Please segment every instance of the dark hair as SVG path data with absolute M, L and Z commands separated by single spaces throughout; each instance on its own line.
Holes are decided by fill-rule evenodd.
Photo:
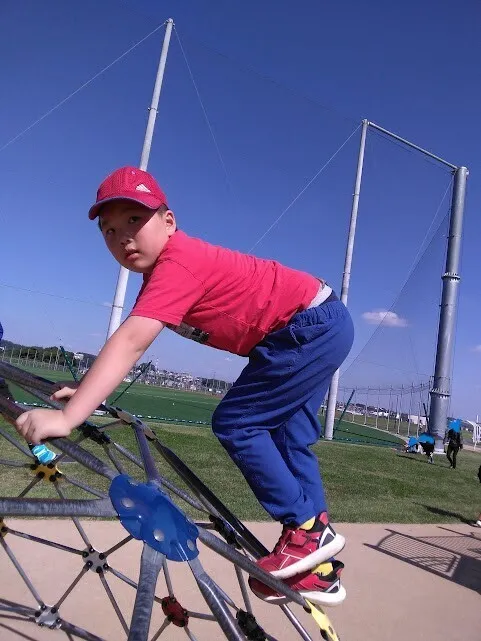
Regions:
M 162 204 L 156 211 L 156 213 L 162 215 L 168 211 L 169 211 L 169 207 L 165 204 Z M 97 219 L 97 224 L 100 231 L 102 231 L 101 225 L 101 221 L 100 217 L 102 208 L 100 208 Z

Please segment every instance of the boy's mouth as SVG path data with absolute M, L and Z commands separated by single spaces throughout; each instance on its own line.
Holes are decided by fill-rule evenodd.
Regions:
M 132 261 L 139 257 L 140 253 L 136 250 L 129 250 L 125 252 L 125 259 L 128 261 Z

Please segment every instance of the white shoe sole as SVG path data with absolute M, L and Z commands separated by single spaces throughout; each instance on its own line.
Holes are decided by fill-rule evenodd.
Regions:
M 336 606 L 342 603 L 345 599 L 347 594 L 345 589 L 342 585 L 336 593 L 328 593 L 320 591 L 298 591 L 298 594 L 304 598 L 315 604 L 323 606 Z M 265 596 L 251 588 L 251 591 L 260 599 L 267 603 L 275 605 L 280 605 L 288 603 L 290 599 L 283 595 Z
M 270 572 L 273 576 L 279 579 L 286 579 L 303 572 L 311 570 L 339 553 L 345 547 L 345 539 L 341 534 L 336 534 L 336 537 L 328 544 L 321 547 L 316 551 L 294 563 L 287 566 L 287 567 Z

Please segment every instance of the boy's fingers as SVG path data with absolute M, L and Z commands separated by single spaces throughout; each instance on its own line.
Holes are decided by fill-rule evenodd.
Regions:
M 25 412 L 17 418 L 16 423 L 16 427 L 19 432 L 23 435 L 25 435 L 28 430 L 30 422 L 30 419 L 29 412 Z
M 75 382 L 71 380 L 64 380 L 60 381 L 57 381 L 54 385 L 54 390 L 58 390 L 65 387 L 70 387 L 75 385 Z
M 26 412 L 24 413 L 22 413 L 16 420 L 16 424 L 18 428 L 22 428 L 22 427 L 27 419 L 28 417 L 28 413 Z
M 28 423 L 24 423 L 22 427 L 19 430 L 21 435 L 24 436 L 25 439 L 28 432 L 28 427 L 29 427 Z
M 37 437 L 38 431 L 38 429 L 37 431 L 33 425 L 29 430 L 27 434 L 27 440 L 29 443 L 33 443 L 35 445 L 40 443 L 40 439 Z
M 34 421 L 30 421 L 26 433 L 26 437 L 27 441 L 36 444 L 37 442 L 35 439 L 35 435 L 38 430 L 35 425 Z
M 52 394 L 51 399 L 54 400 L 59 400 L 70 397 L 74 394 L 76 390 L 71 388 L 65 387 L 64 387 Z

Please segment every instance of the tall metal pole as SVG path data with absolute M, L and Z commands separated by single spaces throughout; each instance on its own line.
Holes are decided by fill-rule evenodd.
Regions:
M 393 389 L 391 384 L 390 388 L 389 399 L 388 415 L 387 420 L 387 425 L 386 429 L 389 433 L 389 426 L 392 408 L 392 393 Z
M 416 438 L 420 437 L 419 436 L 419 426 L 421 419 L 420 408 L 420 404 L 418 400 L 418 411 L 416 427 Z
M 448 241 L 445 272 L 442 277 L 443 282 L 435 367 L 433 386 L 430 392 L 431 402 L 429 417 L 429 431 L 435 438 L 435 452 L 443 453 L 443 441 L 447 425 L 448 410 L 451 392 L 451 374 L 455 332 L 456 309 L 460 278 L 459 273 L 463 219 L 467 177 L 468 171 L 466 167 L 459 167 L 454 174 L 454 179 Z
M 408 437 L 410 434 L 410 428 L 411 418 L 413 414 L 413 402 L 414 386 L 412 382 L 411 384 L 410 401 L 409 406 L 408 427 Z
M 355 236 L 361 183 L 365 151 L 366 137 L 367 131 L 369 124 L 368 120 L 363 120 L 362 125 L 360 145 L 354 191 L 351 212 L 350 224 L 345 259 L 341 293 L 341 300 L 345 305 L 347 303 Z M 326 414 L 325 433 L 325 438 L 332 441 L 333 435 L 338 388 L 339 384 L 339 370 L 337 370 L 332 379 L 329 391 Z
M 166 21 L 166 29 L 157 72 L 148 119 L 143 146 L 139 168 L 143 170 L 147 170 L 153 135 L 158 109 L 160 95 L 172 30 L 174 22 L 171 18 Z M 110 318 L 107 335 L 107 341 L 120 325 L 125 298 L 129 274 L 129 270 L 121 266 L 119 270 L 118 278 Z

